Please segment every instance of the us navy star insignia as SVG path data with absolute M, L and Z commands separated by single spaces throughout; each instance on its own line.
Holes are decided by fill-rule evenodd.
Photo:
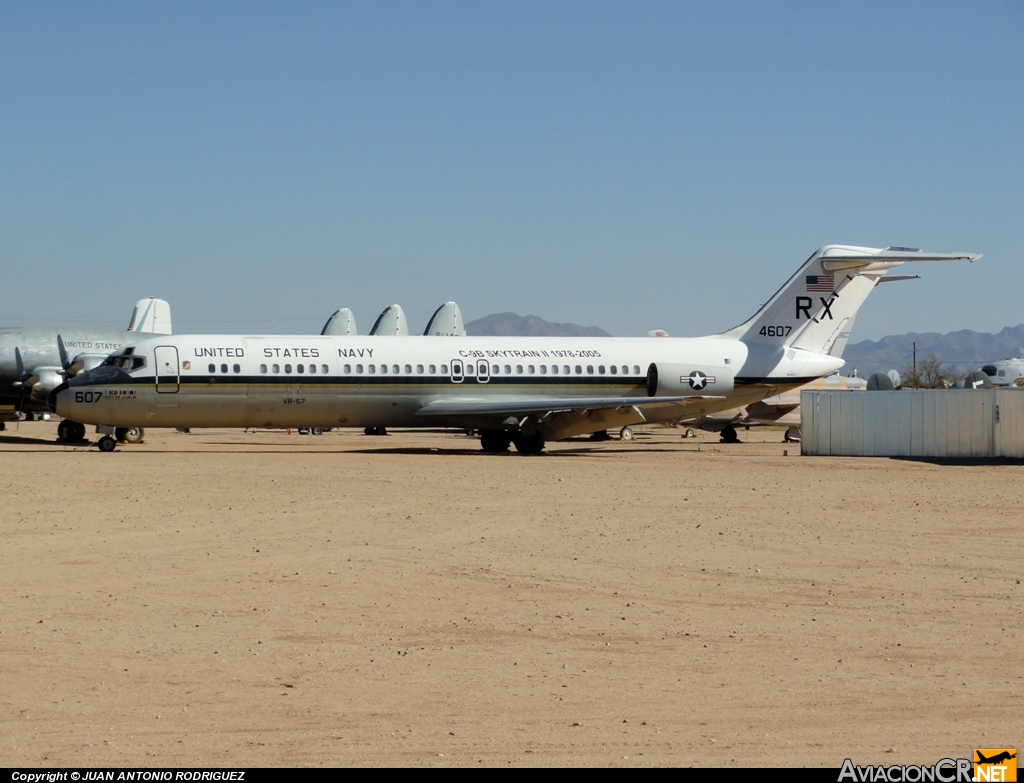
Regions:
M 694 371 L 689 374 L 688 379 L 689 386 L 695 390 L 701 390 L 705 388 L 708 383 L 715 383 L 716 378 L 705 374 L 700 371 Z

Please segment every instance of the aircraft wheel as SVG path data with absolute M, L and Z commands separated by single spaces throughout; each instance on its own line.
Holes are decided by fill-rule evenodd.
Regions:
M 507 431 L 501 430 L 481 430 L 480 435 L 481 446 L 484 451 L 490 453 L 502 453 L 507 452 L 512 441 L 512 437 Z
M 543 436 L 539 432 L 529 436 L 520 433 L 512 437 L 512 441 L 519 453 L 531 455 L 540 454 L 543 450 L 545 446 L 545 441 Z
M 784 442 L 800 442 L 801 436 L 800 429 L 795 427 L 789 427 L 784 434 Z
M 101 452 L 112 452 L 115 450 L 117 442 L 114 438 L 108 435 L 105 435 L 99 439 L 97 446 Z
M 727 443 L 736 443 L 740 442 L 735 428 L 731 425 L 727 425 L 721 432 L 721 441 Z
M 86 433 L 86 429 L 85 425 L 77 422 L 69 421 L 65 421 L 65 435 L 64 439 L 71 441 L 81 441 L 85 439 Z
M 311 429 L 312 436 L 313 435 L 322 435 L 323 433 L 323 428 L 317 427 L 315 427 Z
M 126 439 L 128 443 L 140 443 L 144 440 L 145 432 L 143 428 L 139 427 L 129 427 L 126 432 Z
M 629 441 L 633 439 L 633 433 L 632 429 L 628 426 L 624 426 L 620 431 L 620 439 L 625 441 Z
M 697 437 L 697 432 L 695 428 L 687 428 L 685 435 L 688 439 Z

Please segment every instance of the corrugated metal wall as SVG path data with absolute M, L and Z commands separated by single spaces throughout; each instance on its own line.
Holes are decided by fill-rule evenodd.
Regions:
M 1024 458 L 1024 391 L 1009 389 L 984 390 L 915 390 L 850 393 L 839 391 L 804 391 L 801 395 L 801 453 L 809 455 L 957 457 L 1005 457 Z

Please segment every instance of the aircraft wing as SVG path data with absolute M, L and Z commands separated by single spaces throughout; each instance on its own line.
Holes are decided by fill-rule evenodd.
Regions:
M 768 408 L 776 410 L 792 410 L 800 407 L 800 400 L 799 396 L 793 395 L 777 395 L 777 396 L 752 403 L 747 406 L 748 410 L 753 407 L 764 408 Z
M 435 400 L 424 405 L 415 415 L 422 416 L 485 415 L 516 415 L 534 413 L 552 413 L 577 410 L 597 410 L 636 407 L 648 407 L 693 402 L 710 399 L 724 399 L 720 396 L 613 397 L 606 398 L 596 397 L 567 398 L 536 397 L 478 398 L 449 398 Z

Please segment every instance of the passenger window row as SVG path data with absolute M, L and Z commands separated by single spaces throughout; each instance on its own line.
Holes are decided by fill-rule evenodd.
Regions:
M 490 366 L 490 375 L 497 375 L 502 374 L 509 375 L 536 374 L 545 375 L 549 374 L 556 375 L 560 374 L 567 375 L 595 375 L 595 366 L 588 364 L 585 368 L 581 365 L 569 366 L 571 365 L 525 365 L 515 365 L 514 374 L 512 365 L 495 365 Z M 626 365 L 616 366 L 597 365 L 596 370 L 597 375 L 616 374 L 630 375 L 630 367 Z M 472 376 L 475 372 L 475 366 L 471 364 L 466 364 L 466 374 Z M 640 375 L 640 367 L 635 364 L 632 368 L 632 375 Z
M 298 364 L 294 366 L 289 363 L 283 365 L 283 373 L 290 374 L 294 372 L 298 374 L 304 374 L 308 371 L 309 374 L 318 374 L 318 369 L 317 365 L 313 364 L 306 365 Z M 282 365 L 276 363 L 269 366 L 265 364 L 260 364 L 260 374 L 266 374 L 269 372 L 275 374 L 280 374 L 282 371 Z M 321 364 L 319 372 L 325 375 L 329 374 L 330 370 L 328 364 Z
M 507 375 L 560 375 L 595 375 L 595 365 L 587 365 L 585 374 L 583 365 L 538 365 L 514 365 L 504 365 L 492 364 L 489 369 L 490 376 Z M 401 374 L 414 375 L 413 366 L 408 364 L 404 365 L 345 364 L 342 369 L 345 375 L 353 374 L 360 375 L 366 374 L 397 375 Z M 613 365 L 609 366 L 599 365 L 596 369 L 597 375 L 630 375 L 630 367 L 626 365 L 619 366 Z M 415 366 L 415 375 L 435 375 L 439 372 L 437 365 L 425 365 L 419 364 Z M 475 377 L 477 368 L 474 362 L 466 361 L 462 374 Z M 448 375 L 449 369 L 447 365 L 440 365 L 440 375 Z M 631 372 L 635 377 L 641 374 L 640 366 L 634 365 Z M 455 375 L 459 373 L 453 368 Z
M 594 375 L 596 370 L 597 375 L 630 375 L 630 367 L 626 365 L 594 366 L 588 364 L 585 368 L 581 365 L 514 365 L 502 365 L 494 364 L 489 367 L 490 376 L 509 375 Z M 344 364 L 343 374 L 398 375 L 413 375 L 413 366 L 409 364 L 404 365 Z M 288 364 L 260 364 L 260 374 L 293 374 L 329 374 L 330 370 L 327 364 L 318 365 Z M 438 375 L 438 366 L 433 364 L 428 365 L 416 364 L 415 375 Z M 463 373 L 467 376 L 475 376 L 477 367 L 473 362 L 466 362 Z M 448 365 L 442 363 L 439 374 L 447 376 L 449 371 Z M 634 365 L 631 372 L 635 377 L 641 374 L 640 366 Z M 241 372 L 240 364 L 233 364 L 230 371 L 236 374 Z M 210 374 L 217 373 L 217 366 L 212 363 L 207 366 Z M 228 364 L 220 364 L 220 373 L 228 373 Z
M 385 364 L 375 365 L 352 364 L 344 364 L 343 373 L 347 375 L 354 373 L 358 375 L 365 374 L 392 374 L 396 375 L 401 374 L 403 369 L 405 375 L 413 375 L 413 365 L 407 364 L 403 367 L 397 364 L 389 366 Z M 431 364 L 427 366 L 418 363 L 415 369 L 416 374 L 422 375 L 427 374 L 434 375 L 438 374 L 438 365 Z M 440 366 L 440 372 L 443 376 L 448 374 L 448 366 L 444 364 Z

